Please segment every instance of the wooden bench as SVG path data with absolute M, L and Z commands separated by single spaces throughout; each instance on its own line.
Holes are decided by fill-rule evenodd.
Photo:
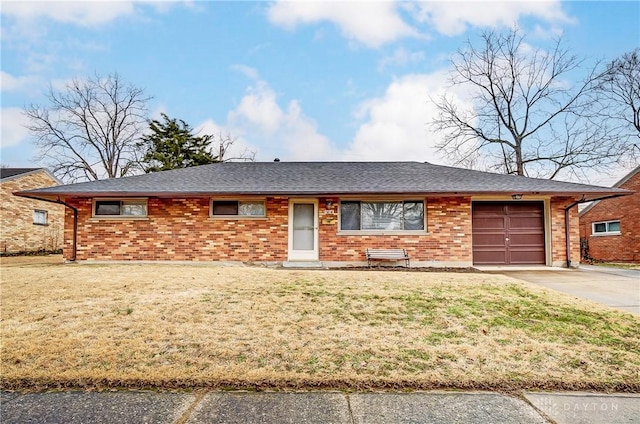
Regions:
M 387 260 L 394 261 L 405 260 L 405 265 L 408 269 L 410 266 L 410 259 L 405 249 L 371 249 L 367 248 L 366 251 L 367 262 L 369 267 L 371 267 L 371 260 Z

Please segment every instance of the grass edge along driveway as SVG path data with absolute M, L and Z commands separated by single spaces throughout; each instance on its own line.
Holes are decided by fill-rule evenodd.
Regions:
M 395 390 L 448 388 L 510 391 L 524 389 L 640 392 L 640 318 L 502 276 L 486 274 L 277 270 L 253 267 L 223 267 L 162 264 L 100 265 L 67 265 L 3 258 L 1 271 L 0 384 L 1 389 L 42 390 L 57 388 L 131 388 L 190 389 L 194 388 Z

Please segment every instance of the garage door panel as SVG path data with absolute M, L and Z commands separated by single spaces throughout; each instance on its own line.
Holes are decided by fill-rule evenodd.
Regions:
M 542 216 L 509 216 L 509 225 L 510 229 L 536 229 L 541 230 L 543 227 L 543 223 Z
M 504 264 L 506 260 L 505 253 L 505 249 L 493 250 L 484 250 L 480 249 L 478 250 L 474 250 L 474 262 L 479 264 L 496 265 Z
M 474 205 L 474 214 L 477 214 L 479 216 L 483 214 L 504 215 L 504 204 L 491 202 L 492 203 L 479 203 L 476 205 Z
M 510 253 L 510 257 L 511 263 L 520 264 L 541 264 L 545 262 L 545 254 L 544 249 L 540 250 L 520 250 L 512 249 Z
M 529 214 L 533 213 L 542 215 L 541 202 L 533 202 L 522 201 L 518 202 L 509 202 L 505 204 L 506 208 L 509 209 L 509 213 L 525 213 Z
M 511 232 L 510 235 L 510 247 L 514 248 L 518 246 L 538 246 L 536 247 L 544 246 L 544 234 L 528 233 L 524 233 L 520 234 Z
M 477 234 L 475 236 L 475 240 L 474 244 L 478 247 L 489 246 L 498 246 L 504 249 L 506 242 L 503 232 L 500 233 L 490 234 L 489 233 Z
M 503 230 L 505 229 L 505 221 L 504 217 L 494 217 L 484 216 L 482 217 L 474 217 L 473 221 L 473 225 L 480 229 L 481 228 L 483 232 L 496 229 Z
M 475 264 L 499 265 L 504 264 L 546 264 L 544 217 L 544 207 L 542 202 L 474 202 L 472 206 L 472 219 L 473 255 Z

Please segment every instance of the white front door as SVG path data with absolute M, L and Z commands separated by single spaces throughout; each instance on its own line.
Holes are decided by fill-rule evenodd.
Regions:
M 317 200 L 290 200 L 289 205 L 289 239 L 288 248 L 290 261 L 317 261 L 319 257 L 318 254 L 318 204 Z

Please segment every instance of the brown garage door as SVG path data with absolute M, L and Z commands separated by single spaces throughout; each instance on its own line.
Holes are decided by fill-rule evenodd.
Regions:
M 545 264 L 545 250 L 543 206 L 543 202 L 474 202 L 472 211 L 473 251 L 474 264 L 483 265 L 538 264 Z

